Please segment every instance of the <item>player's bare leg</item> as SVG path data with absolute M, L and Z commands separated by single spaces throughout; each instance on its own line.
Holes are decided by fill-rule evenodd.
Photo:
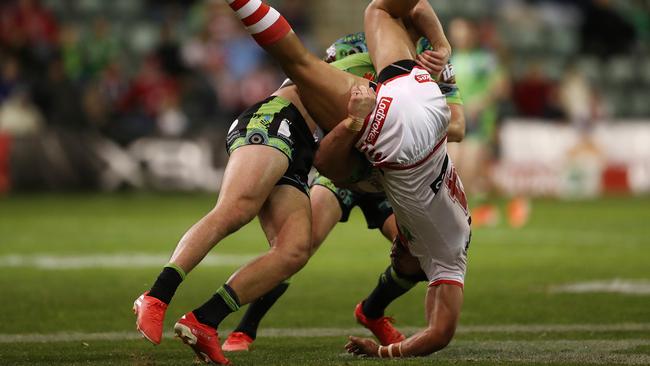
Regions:
M 230 277 L 227 283 L 237 294 L 241 304 L 246 304 L 258 298 L 301 269 L 308 262 L 311 245 L 311 211 L 308 196 L 291 186 L 284 185 L 275 187 L 273 192 L 262 208 L 259 215 L 261 223 L 271 247 L 269 251 L 243 267 Z
M 259 298 L 302 268 L 309 258 L 311 242 L 311 215 L 308 197 L 297 188 L 287 185 L 275 186 L 259 214 L 261 223 L 271 247 L 269 251 L 241 268 L 207 301 L 199 307 L 183 316 L 175 325 L 175 333 L 200 356 L 205 360 L 224 364 L 229 363 L 223 354 L 219 341 L 217 330 L 221 321 L 241 306 Z
M 347 116 L 347 106 L 350 95 L 350 90 L 353 85 L 368 85 L 368 81 L 336 69 L 309 52 L 304 46 L 283 17 L 274 9 L 258 0 L 225 0 L 242 21 L 258 44 L 274 57 L 288 76 L 297 86 L 300 91 L 303 102 L 311 115 L 320 126 L 326 130 L 330 130 Z
M 400 18 L 407 17 L 414 7 L 418 4 L 418 0 L 375 0 L 370 3 L 366 9 L 364 17 L 364 29 L 370 55 L 376 70 L 380 72 L 389 65 L 398 61 L 405 60 L 415 60 L 416 54 L 414 45 Z
M 151 289 L 135 300 L 133 309 L 136 315 L 136 326 L 143 336 L 154 344 L 159 344 L 162 337 L 162 328 L 166 309 L 174 294 L 186 275 L 195 267 L 216 244 L 229 234 L 237 230 L 250 221 L 257 214 L 277 182 L 287 169 L 288 160 L 280 151 L 266 146 L 251 145 L 242 147 L 233 151 L 226 168 L 221 193 L 215 207 L 186 233 L 178 244 L 169 263 L 162 270 Z
M 313 255 L 320 246 L 325 240 L 327 236 L 341 219 L 342 211 L 336 195 L 331 191 L 325 187 L 318 185 L 314 185 L 310 190 L 313 220 L 312 229 L 312 247 L 311 251 Z
M 289 281 L 281 283 L 250 304 L 235 330 L 229 336 L 223 345 L 223 351 L 247 351 L 256 338 L 258 326 L 260 322 L 279 298 L 282 296 L 289 286 Z M 310 250 L 310 256 L 314 254 L 331 230 L 337 224 L 341 217 L 342 213 L 340 206 L 336 197 L 332 191 L 320 185 L 314 185 L 310 190 L 310 199 L 312 218 L 312 242 Z
M 282 152 L 267 146 L 248 145 L 237 149 L 232 153 L 225 170 L 222 187 L 216 206 L 205 216 L 184 234 L 171 258 L 170 262 L 188 273 L 200 262 L 215 245 L 228 235 L 236 231 L 249 222 L 255 217 L 271 192 L 288 167 L 288 161 Z

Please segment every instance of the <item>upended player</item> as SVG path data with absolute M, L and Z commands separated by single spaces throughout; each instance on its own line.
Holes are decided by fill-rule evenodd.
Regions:
M 352 152 L 357 147 L 375 167 L 381 168 L 381 182 L 393 207 L 400 230 L 399 241 L 405 251 L 417 259 L 429 282 L 426 300 L 427 328 L 401 342 L 379 347 L 373 340 L 351 337 L 346 349 L 353 354 L 380 357 L 402 357 L 426 355 L 445 347 L 455 332 L 463 299 L 463 288 L 470 234 L 470 219 L 462 185 L 446 153 L 446 133 L 450 112 L 440 88 L 426 71 L 415 63 L 415 48 L 400 20 L 416 7 L 418 0 L 373 0 L 365 10 L 364 27 L 373 64 L 379 70 L 377 95 L 362 81 L 330 66 L 308 52 L 281 15 L 258 0 L 226 0 L 259 44 L 277 60 L 287 75 L 297 85 L 306 108 L 320 127 L 331 131 L 322 141 L 314 164 L 323 174 L 339 182 L 356 168 Z M 428 35 L 426 30 L 420 30 L 430 40 L 437 38 Z
M 337 222 L 347 222 L 352 209 L 357 205 L 361 209 L 366 220 L 368 229 L 378 229 L 392 243 L 397 236 L 398 232 L 392 208 L 376 179 L 370 178 L 363 186 L 357 185 L 350 189 L 337 187 L 332 181 L 323 175 L 317 174 L 312 183 L 310 195 L 313 215 L 312 230 L 313 234 L 312 253 L 318 249 Z M 410 273 L 402 273 L 398 264 L 389 266 L 379 277 L 378 284 L 368 297 L 356 306 L 354 315 L 359 323 L 372 331 L 383 346 L 402 341 L 406 338 L 393 326 L 391 318 L 384 316 L 384 311 L 390 303 L 413 288 L 417 282 L 426 281 L 426 276 L 420 269 L 418 264 L 411 259 Z M 250 304 L 237 327 L 228 337 L 221 348 L 226 352 L 247 351 L 256 338 L 259 325 L 262 319 L 276 302 L 285 292 L 289 286 L 289 282 L 284 282 L 257 300 Z M 341 70 L 372 79 L 376 78 L 376 72 L 369 57 L 364 33 L 360 32 L 340 38 L 328 48 L 326 60 Z M 465 123 L 461 107 L 462 103 L 458 90 L 452 80 L 445 80 L 444 89 L 447 102 L 454 111 L 448 130 L 448 138 L 450 142 L 459 142 L 464 138 Z M 426 39 L 422 38 L 418 42 L 418 59 L 432 73 L 441 61 L 439 53 L 434 52 Z M 403 261 L 409 259 L 400 253 L 400 246 L 394 246 L 393 251 L 394 255 Z

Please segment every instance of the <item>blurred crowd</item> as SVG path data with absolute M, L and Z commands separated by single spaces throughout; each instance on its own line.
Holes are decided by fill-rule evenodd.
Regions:
M 139 13 L 148 28 L 121 29 L 118 20 L 100 13 L 93 19 L 68 19 L 37 0 L 17 0 L 0 2 L 0 129 L 15 135 L 34 134 L 46 127 L 98 132 L 124 145 L 144 136 L 190 136 L 204 133 L 206 129 L 220 130 L 245 107 L 267 96 L 283 79 L 278 69 L 269 63 L 222 1 L 161 1 L 141 2 L 142 9 Z M 280 9 L 303 32 L 310 32 L 310 22 L 297 0 L 280 3 Z M 61 9 L 71 6 L 62 0 Z
M 206 130 L 222 131 L 243 108 L 265 97 L 279 85 L 283 76 L 254 43 L 221 0 L 80 2 L 96 5 L 97 9 L 91 19 L 74 15 L 74 1 L 13 0 L 0 2 L 0 130 L 15 135 L 33 134 L 47 127 L 97 132 L 125 146 L 144 136 L 165 136 L 182 137 L 204 134 Z M 623 5 L 607 0 L 492 0 L 483 3 L 500 11 L 483 16 L 443 18 L 454 50 L 454 61 L 468 116 L 468 134 L 490 139 L 503 116 L 516 116 L 574 122 L 581 126 L 603 118 L 630 115 L 610 107 L 607 93 L 611 87 L 598 82 L 608 79 L 603 67 L 630 55 L 647 55 L 650 38 L 650 2 L 642 0 L 623 1 Z M 313 22 L 311 8 L 299 0 L 271 1 L 287 17 L 301 37 L 312 40 L 319 22 Z M 575 44 L 569 43 L 562 57 L 547 57 L 552 50 L 535 48 L 538 36 L 528 39 L 529 34 L 546 34 L 544 27 L 565 32 L 550 40 L 556 47 L 576 38 Z M 124 25 L 120 16 L 101 10 L 107 7 L 137 8 L 132 12 L 137 21 Z M 625 70 L 625 63 L 611 72 L 634 75 L 638 70 Z M 602 68 L 588 69 L 585 60 L 592 61 Z M 641 103 L 638 117 L 649 103 Z M 516 45 L 532 43 L 521 50 Z

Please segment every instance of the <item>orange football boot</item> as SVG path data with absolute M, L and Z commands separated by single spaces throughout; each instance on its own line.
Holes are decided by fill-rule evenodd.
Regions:
M 206 363 L 211 363 L 223 365 L 229 364 L 229 360 L 223 354 L 219 341 L 217 330 L 205 324 L 199 322 L 191 311 L 190 312 L 186 314 L 175 324 L 174 329 L 177 337 L 181 339 L 184 343 L 191 347 L 198 357 Z
M 355 307 L 354 315 L 358 323 L 370 330 L 376 337 L 380 341 L 381 345 L 385 346 L 403 341 L 406 337 L 393 326 L 394 319 L 384 316 L 377 319 L 368 319 L 363 313 L 362 302 Z
M 148 295 L 148 290 L 135 300 L 133 307 L 133 310 L 136 316 L 136 326 L 138 331 L 148 340 L 155 345 L 160 344 L 162 338 L 164 317 L 168 305 L 156 298 Z

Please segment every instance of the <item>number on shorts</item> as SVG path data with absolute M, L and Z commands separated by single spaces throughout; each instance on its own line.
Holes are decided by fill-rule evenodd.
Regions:
M 456 171 L 455 167 L 451 166 L 450 169 L 449 177 L 447 181 L 447 185 L 449 193 L 452 199 L 458 203 L 463 209 L 467 214 L 468 210 L 468 205 L 466 195 L 463 188 L 462 183 L 459 178 Z

